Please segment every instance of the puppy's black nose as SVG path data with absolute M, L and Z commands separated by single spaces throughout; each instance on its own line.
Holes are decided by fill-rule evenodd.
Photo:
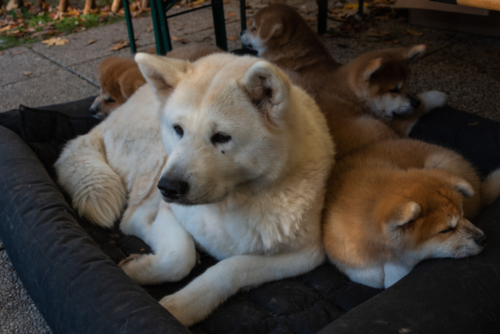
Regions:
M 419 107 L 421 102 L 420 100 L 415 98 L 411 98 L 410 102 L 411 106 L 415 109 Z
M 487 238 L 485 234 L 484 234 L 479 237 L 475 239 L 475 243 L 480 246 L 483 247 L 484 247 L 487 241 Z
M 100 108 L 94 107 L 90 107 L 89 109 L 89 113 L 92 115 L 96 115 L 98 113 L 99 109 Z
M 189 188 L 189 184 L 184 181 L 176 179 L 161 178 L 158 184 L 158 187 L 164 197 L 171 200 L 175 200 L 179 199 L 188 192 Z

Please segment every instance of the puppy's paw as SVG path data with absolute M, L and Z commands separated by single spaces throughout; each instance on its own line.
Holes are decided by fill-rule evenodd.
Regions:
M 172 295 L 167 296 L 161 299 L 159 303 L 164 307 L 180 322 L 185 326 L 188 327 L 202 320 L 202 318 L 196 316 L 195 312 L 190 312 L 197 308 L 195 305 L 191 305 L 191 307 L 180 298 L 177 293 Z
M 139 258 L 143 255 L 141 254 L 131 254 L 131 255 L 124 259 L 125 260 L 120 261 L 118 265 L 121 267 L 125 266 L 126 264 Z
M 140 284 L 147 284 L 149 283 L 147 279 L 144 274 L 145 272 L 144 268 L 146 260 L 145 255 L 141 254 L 131 254 L 130 256 L 123 260 L 118 264 L 126 274 L 130 277 L 136 282 Z
M 424 105 L 425 105 L 425 109 L 424 112 L 426 113 L 433 110 L 434 109 L 438 108 L 443 107 L 447 104 L 448 100 L 448 98 L 447 94 L 439 91 L 430 91 L 419 94 L 419 98 Z

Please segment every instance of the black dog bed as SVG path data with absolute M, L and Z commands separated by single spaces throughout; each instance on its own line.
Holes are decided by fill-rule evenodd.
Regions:
M 300 276 L 270 283 L 238 293 L 223 304 L 207 319 L 188 330 L 156 302 L 165 295 L 175 292 L 217 261 L 207 255 L 202 255 L 201 263 L 183 280 L 175 283 L 141 287 L 128 278 L 116 264 L 130 253 L 148 252 L 149 248 L 138 238 L 121 235 L 118 229 L 107 231 L 90 224 L 76 215 L 55 183 L 53 165 L 65 142 L 89 130 L 99 122 L 87 114 L 92 98 L 71 103 L 35 109 L 25 107 L 0 114 L 0 231 L 0 237 L 16 270 L 34 301 L 54 333 L 214 333 L 449 333 L 500 333 L 500 274 L 500 211 L 500 198 L 475 220 L 488 236 L 488 246 L 479 256 L 458 260 L 447 259 L 426 261 L 417 266 L 409 275 L 385 291 L 371 288 L 351 282 L 332 265 L 324 264 L 311 272 Z M 475 165 L 482 177 L 500 166 L 500 123 L 446 107 L 426 115 L 413 130 L 412 136 L 457 150 Z

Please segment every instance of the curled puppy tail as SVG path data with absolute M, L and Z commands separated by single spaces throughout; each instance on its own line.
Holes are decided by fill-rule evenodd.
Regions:
M 433 110 L 437 108 L 443 107 L 447 104 L 448 100 L 447 94 L 439 91 L 428 91 L 418 95 L 419 100 L 420 98 L 421 104 L 422 109 L 423 107 L 422 113 L 426 113 Z
M 482 182 L 481 189 L 482 205 L 485 206 L 490 204 L 498 198 L 500 194 L 500 169 L 497 169 L 488 175 L 484 181 Z
M 106 228 L 112 228 L 115 220 L 118 219 L 126 203 L 127 191 L 124 183 L 118 174 L 108 165 L 101 130 L 99 126 L 88 134 L 77 138 L 69 142 L 63 150 L 55 165 L 59 183 L 72 199 L 72 205 L 79 215 L 99 226 Z

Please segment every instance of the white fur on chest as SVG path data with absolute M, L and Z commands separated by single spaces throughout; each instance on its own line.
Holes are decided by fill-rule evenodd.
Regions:
M 283 202 L 281 198 L 272 198 L 265 196 L 256 196 L 241 203 L 230 205 L 225 202 L 207 205 L 189 206 L 171 205 L 174 215 L 184 227 L 194 238 L 199 246 L 219 260 L 232 256 L 244 254 L 263 255 L 269 255 L 300 248 L 306 243 L 319 238 L 319 228 L 314 224 L 308 225 L 308 218 L 304 218 L 304 212 L 297 209 L 302 206 L 290 206 L 287 211 L 282 208 L 292 203 Z M 297 192 L 295 197 L 297 201 L 306 200 Z

